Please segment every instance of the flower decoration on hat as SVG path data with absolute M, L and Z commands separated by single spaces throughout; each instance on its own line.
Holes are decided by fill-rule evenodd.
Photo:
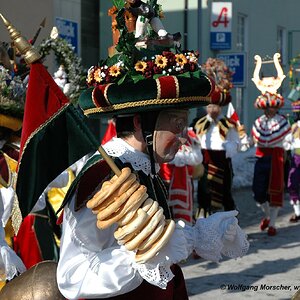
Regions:
M 223 60 L 216 58 L 208 58 L 206 62 L 202 65 L 202 69 L 211 77 L 215 80 L 216 84 L 215 91 L 211 94 L 212 99 L 212 103 L 217 105 L 224 106 L 231 102 L 231 96 L 230 91 L 233 86 L 232 81 L 232 77 L 233 73 L 228 67 Z
M 181 50 L 174 35 L 167 34 L 164 38 L 151 34 L 137 38 L 134 31 L 129 30 L 125 13 L 128 12 L 125 1 L 114 1 L 115 7 L 108 15 L 115 15 L 113 22 L 114 29 L 117 28 L 119 32 L 119 37 L 113 54 L 102 60 L 96 65 L 89 68 L 86 80 L 88 88 L 80 95 L 79 104 L 86 116 L 96 117 L 100 114 L 118 114 L 139 112 L 149 110 L 159 110 L 163 108 L 185 107 L 187 108 L 207 105 L 211 103 L 211 94 L 215 87 L 214 79 L 207 75 L 202 69 L 198 62 L 199 53 L 193 50 L 187 51 Z M 112 49 L 108 49 L 110 55 Z
M 59 68 L 54 76 L 56 82 L 67 96 L 72 103 L 76 103 L 80 94 L 84 90 L 85 86 L 85 71 L 83 67 L 81 62 L 81 58 L 77 56 L 75 52 L 75 48 L 65 39 L 59 37 L 59 33 L 56 27 L 53 27 L 49 38 L 43 40 L 40 44 L 38 48 L 40 54 L 44 58 L 53 52 L 55 56 L 55 59 Z M 59 74 L 63 68 L 63 77 Z M 65 82 L 64 84 L 63 81 L 59 82 L 59 78 L 63 79 Z
M 254 59 L 256 60 L 256 65 L 254 71 L 252 80 L 255 84 L 257 88 L 261 91 L 262 95 L 259 96 L 255 101 L 254 106 L 259 109 L 274 108 L 281 108 L 284 104 L 284 98 L 279 94 L 277 92 L 286 76 L 284 74 L 281 66 L 279 61 L 280 55 L 279 53 L 274 53 L 273 60 L 265 61 L 263 62 L 261 57 L 259 55 L 255 55 Z M 272 76 L 270 77 L 266 77 L 260 78 L 260 70 L 263 63 L 274 63 L 275 67 L 277 71 L 277 77 Z
M 150 55 L 150 57 L 145 56 L 137 60 L 131 65 L 126 65 L 124 61 L 121 60 L 114 63 L 109 60 L 100 66 L 93 66 L 88 70 L 87 81 L 88 86 L 97 86 L 98 84 L 109 83 L 115 83 L 120 84 L 125 81 L 129 82 L 130 81 L 134 82 L 149 78 L 158 78 L 162 76 L 178 75 L 183 74 L 183 76 L 188 75 L 184 73 L 193 72 L 200 69 L 198 65 L 198 53 L 193 51 L 181 53 L 174 53 L 170 51 L 164 51 L 160 54 Z

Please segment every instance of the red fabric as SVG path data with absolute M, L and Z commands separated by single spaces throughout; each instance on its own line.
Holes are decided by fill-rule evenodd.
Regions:
M 173 216 L 175 220 L 184 220 L 192 226 L 193 220 L 193 191 L 191 177 L 193 168 L 189 166 L 181 166 L 183 167 L 174 166 L 173 171 L 172 178 L 170 183 L 169 194 L 169 204 L 173 212 Z
M 14 251 L 19 255 L 28 270 L 32 266 L 42 261 L 42 256 L 37 239 L 34 229 L 35 215 L 29 215 L 25 217 L 19 230 L 17 236 L 14 237 Z
M 172 176 L 174 165 L 168 163 L 164 163 L 160 165 L 160 169 L 159 173 L 161 177 L 165 182 L 170 183 L 171 178 Z
M 179 167 L 169 163 L 163 163 L 160 167 L 160 175 L 165 182 L 169 183 L 169 205 L 172 209 L 174 219 L 178 220 L 182 219 L 191 224 L 193 223 L 193 190 L 191 178 L 193 171 L 193 166 L 185 166 Z
M 60 225 L 64 222 L 63 221 L 64 210 L 62 210 L 59 216 L 56 221 L 57 226 L 58 225 Z
M 158 80 L 160 83 L 160 93 L 161 93 L 158 98 L 158 99 L 173 98 L 179 97 L 179 95 L 177 93 L 177 86 L 175 80 L 173 76 L 162 76 L 164 77 L 159 77 Z M 179 88 L 178 91 L 179 93 Z
M 103 145 L 109 141 L 114 137 L 117 135 L 116 130 L 116 128 L 114 122 L 111 120 L 109 120 L 108 123 L 108 125 L 105 133 L 102 140 L 101 144 Z
M 111 83 L 109 84 L 105 84 L 97 85 L 94 89 L 92 95 L 93 101 L 96 107 L 106 107 L 110 105 L 110 104 L 106 95 L 107 95 L 107 90 L 111 84 Z
M 282 206 L 283 204 L 284 179 L 284 151 L 282 148 L 276 147 L 273 151 L 272 159 L 271 176 L 269 184 L 270 202 L 271 205 L 278 206 Z
M 53 79 L 44 66 L 40 62 L 31 64 L 31 66 L 28 87 L 26 97 L 24 113 L 23 125 L 20 149 L 19 165 L 21 159 L 24 146 L 26 142 L 32 133 L 49 119 L 66 104 L 70 102 L 68 99 L 54 81 Z M 37 101 L 37 99 L 47 99 L 47 101 Z
M 232 104 L 233 103 L 230 103 L 228 104 L 227 117 L 230 119 L 236 122 L 239 122 L 239 118 Z
M 197 136 L 193 129 L 189 128 L 187 132 L 188 136 L 188 142 L 191 143 L 193 139 L 196 139 L 197 137 Z

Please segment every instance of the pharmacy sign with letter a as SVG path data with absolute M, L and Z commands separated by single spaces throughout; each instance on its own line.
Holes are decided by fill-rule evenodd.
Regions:
M 231 49 L 232 21 L 232 2 L 212 2 L 211 18 L 210 31 L 210 48 L 213 50 L 222 50 Z

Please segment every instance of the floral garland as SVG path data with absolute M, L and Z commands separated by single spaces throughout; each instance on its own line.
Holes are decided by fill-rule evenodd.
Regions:
M 20 118 L 22 117 L 24 110 L 24 105 L 26 94 L 26 84 L 22 80 L 20 76 L 14 76 L 14 74 L 4 67 L 0 65 L 0 113 L 8 114 L 9 115 Z
M 122 56 L 120 56 L 120 60 L 110 65 L 108 61 L 100 66 L 93 66 L 88 70 L 87 83 L 90 86 L 94 86 L 99 84 L 116 83 L 120 84 L 126 80 L 136 82 L 144 79 L 151 78 L 155 79 L 161 76 L 176 75 L 189 76 L 189 73 L 199 70 L 198 59 L 199 54 L 193 51 L 182 53 L 174 53 L 170 51 L 165 51 L 160 54 L 154 55 L 149 58 L 146 56 L 134 62 L 132 66 L 128 65 L 122 60 Z
M 54 38 L 50 38 L 43 41 L 41 43 L 39 46 L 39 51 L 43 58 L 50 54 L 50 50 L 54 51 L 56 61 L 58 65 L 63 65 L 67 74 L 69 83 L 71 84 L 72 88 L 70 95 L 67 95 L 72 103 L 76 103 L 82 90 L 86 88 L 85 80 L 85 76 L 86 72 L 83 68 L 81 64 L 81 59 L 76 55 L 74 51 L 74 47 L 70 44 L 65 39 L 58 37 Z

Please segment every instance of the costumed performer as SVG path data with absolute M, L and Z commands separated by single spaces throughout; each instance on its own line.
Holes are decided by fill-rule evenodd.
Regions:
M 194 129 L 199 138 L 203 156 L 203 163 L 205 171 L 198 184 L 198 207 L 199 216 L 204 217 L 218 210 L 223 209 L 226 211 L 234 210 L 236 207 L 232 194 L 232 186 L 233 172 L 231 158 L 239 151 L 240 145 L 240 138 L 238 132 L 238 126 L 237 122 L 223 115 L 222 111 L 222 107 L 227 105 L 231 100 L 230 90 L 232 86 L 231 79 L 231 73 L 228 68 L 222 60 L 209 58 L 202 68 L 212 77 L 216 79 L 216 89 L 212 94 L 212 98 L 215 104 L 209 104 L 206 108 L 207 114 L 196 122 Z
M 175 53 L 169 50 L 162 53 L 159 49 L 154 57 L 153 52 L 145 58 L 145 52 L 136 52 L 131 66 L 126 66 L 108 59 L 103 65 L 89 69 L 88 81 L 92 86 L 82 93 L 78 104 L 88 117 L 99 117 L 111 114 L 116 117 L 116 125 L 117 137 L 103 146 L 105 150 L 122 172 L 114 176 L 109 164 L 99 155 L 93 156 L 73 182 L 64 204 L 63 234 L 61 239 L 60 258 L 57 270 L 57 283 L 62 294 L 69 299 L 85 298 L 130 299 L 188 299 L 185 283 L 180 267 L 176 264 L 186 258 L 194 249 L 201 257 L 219 262 L 223 255 L 234 258 L 242 256 L 247 252 L 249 244 L 236 219 L 237 211 L 222 212 L 205 219 L 199 219 L 193 227 L 181 222 L 175 226 L 167 202 L 167 191 L 162 180 L 157 174 L 160 163 L 171 161 L 182 144 L 180 140 L 187 124 L 188 108 L 207 104 L 211 101 L 210 94 L 214 87 L 214 82 L 199 70 L 195 60 L 187 59 L 193 54 Z M 177 59 L 184 62 L 179 70 L 175 66 L 169 74 L 163 75 L 164 62 L 175 63 Z M 135 84 L 129 74 L 142 75 Z M 188 72 L 190 77 L 179 76 L 180 73 Z M 157 68 L 146 70 L 147 63 Z M 123 56 L 130 55 L 124 47 Z M 115 84 L 125 76 L 122 84 Z M 159 76 L 153 79 L 154 71 Z
M 255 120 L 251 132 L 256 151 L 255 155 L 256 159 L 254 170 L 254 174 L 252 187 L 255 201 L 261 208 L 265 217 L 261 220 L 260 227 L 262 231 L 268 228 L 268 235 L 273 236 L 277 234 L 275 223 L 280 208 L 283 204 L 284 186 L 284 151 L 290 149 L 290 143 L 286 140 L 288 133 L 292 130 L 286 117 L 277 112 L 284 105 L 284 98 L 276 92 L 285 77 L 279 62 L 280 53 L 275 53 L 273 59 L 276 68 L 278 73 L 277 77 L 266 77 L 262 79 L 259 78 L 259 72 L 263 61 L 259 55 L 255 55 L 256 65 L 252 79 L 262 94 L 256 99 L 254 104 L 257 109 L 262 109 L 264 114 Z

